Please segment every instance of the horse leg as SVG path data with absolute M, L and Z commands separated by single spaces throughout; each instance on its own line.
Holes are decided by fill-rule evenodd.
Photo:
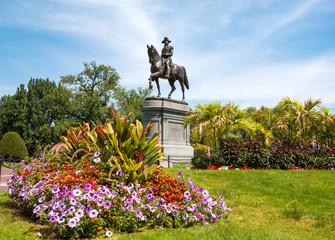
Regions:
M 159 71 L 155 72 L 150 75 L 150 78 L 160 78 L 158 77 L 163 76 L 164 72 L 164 68 L 161 68 Z
M 159 98 L 161 95 L 160 89 L 159 80 L 158 78 L 155 78 L 156 85 L 157 87 L 158 93 L 157 97 Z
M 185 90 L 183 80 L 179 79 L 178 79 L 179 82 L 181 87 L 183 97 L 182 98 L 182 102 L 185 102 L 185 97 L 184 92 Z
M 168 96 L 169 100 L 170 99 L 172 94 L 175 90 L 176 89 L 174 83 L 174 79 L 168 79 L 170 86 L 171 86 L 171 90 Z

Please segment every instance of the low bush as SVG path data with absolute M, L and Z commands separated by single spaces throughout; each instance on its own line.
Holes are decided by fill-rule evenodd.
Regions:
M 270 147 L 267 147 L 256 139 L 245 139 L 234 138 L 227 140 L 223 140 L 221 146 L 220 151 L 216 153 L 211 152 L 207 153 L 201 153 L 195 156 L 192 160 L 193 167 L 198 169 L 219 168 L 222 166 L 227 166 L 233 169 L 237 168 L 246 169 L 294 169 L 298 168 L 303 169 L 333 169 L 335 165 L 335 157 L 333 152 L 328 148 L 323 146 L 319 146 L 318 149 L 313 149 L 307 144 L 303 144 L 299 146 L 291 146 L 286 142 L 282 142 L 278 140 L 273 141 Z
M 28 156 L 28 151 L 26 146 L 23 140 L 18 133 L 14 132 L 7 132 L 3 137 L 0 142 L 0 154 L 7 156 L 11 155 L 15 158 L 23 158 Z

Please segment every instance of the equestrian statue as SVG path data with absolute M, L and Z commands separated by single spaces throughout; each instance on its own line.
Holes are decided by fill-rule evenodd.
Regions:
M 176 89 L 174 84 L 177 79 L 180 84 L 183 96 L 182 99 L 183 103 L 185 100 L 185 93 L 184 95 L 185 87 L 189 90 L 189 85 L 185 67 L 183 66 L 172 63 L 173 47 L 168 44 L 171 42 L 166 36 L 162 42 L 164 45 L 161 56 L 153 45 L 149 46 L 147 44 L 149 61 L 152 64 L 150 69 L 151 73 L 149 80 L 149 86 L 152 90 L 152 82 L 155 81 L 157 86 L 158 94 L 157 98 L 161 96 L 159 82 L 159 78 L 166 79 L 168 80 L 171 87 L 171 90 L 168 96 L 169 100 L 172 94 Z

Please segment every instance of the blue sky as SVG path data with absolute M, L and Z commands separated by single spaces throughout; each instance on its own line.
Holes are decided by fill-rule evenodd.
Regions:
M 335 0 L 208 0 L 204 1 L 150 0 L 115 0 L 0 0 L 0 96 L 15 93 L 17 87 L 22 83 L 26 85 L 30 78 L 47 78 L 58 82 L 60 76 L 80 73 L 83 69 L 83 62 L 95 62 L 115 67 L 122 79 L 120 83 L 129 89 L 148 86 L 149 66 L 146 45 L 151 44 L 160 50 L 162 46 L 161 41 L 166 36 L 170 38 L 174 51 L 173 61 L 186 67 L 191 89 L 186 92 L 186 100 L 192 106 L 198 103 L 218 100 L 224 103 L 232 101 L 244 108 L 251 106 L 275 106 L 277 102 L 286 96 L 302 101 L 310 97 L 314 99 L 321 98 L 326 107 L 335 109 Z M 161 80 L 163 96 L 167 96 L 170 89 L 167 80 Z M 173 99 L 182 99 L 179 85 L 173 95 Z

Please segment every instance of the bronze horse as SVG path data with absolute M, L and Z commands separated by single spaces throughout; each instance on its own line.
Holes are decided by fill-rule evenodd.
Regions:
M 165 67 L 164 66 L 160 55 L 156 49 L 153 45 L 149 46 L 147 44 L 149 61 L 151 64 L 151 69 L 150 67 L 151 74 L 149 80 L 149 86 L 151 90 L 152 88 L 152 81 L 155 81 L 157 86 L 158 92 L 158 96 L 156 97 L 160 97 L 161 95 L 159 83 L 159 78 L 166 79 L 168 79 L 170 85 L 172 89 L 171 90 L 167 98 L 171 98 L 172 93 L 174 92 L 176 88 L 174 84 L 175 81 L 178 80 L 180 84 L 182 91 L 183 96 L 182 100 L 184 103 L 185 99 L 184 90 L 185 90 L 184 86 L 188 89 L 189 89 L 189 85 L 188 80 L 186 73 L 186 69 L 182 66 L 181 65 L 173 64 L 172 70 L 170 75 L 168 78 L 164 76 Z

